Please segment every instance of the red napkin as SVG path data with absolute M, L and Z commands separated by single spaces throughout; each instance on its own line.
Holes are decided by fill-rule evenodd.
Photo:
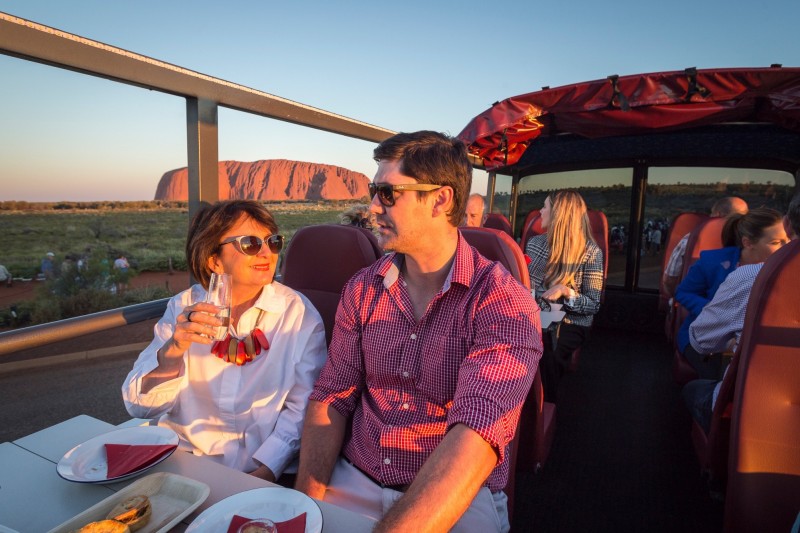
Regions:
M 275 522 L 278 533 L 305 533 L 306 517 L 306 512 L 296 517 L 282 522 Z M 236 533 L 241 525 L 248 521 L 254 519 L 235 515 L 234 515 L 231 520 L 227 533 Z
M 176 445 L 138 445 L 116 444 L 105 444 L 106 455 L 107 459 L 107 478 L 113 478 L 122 476 L 145 467 L 154 463 L 177 447 Z

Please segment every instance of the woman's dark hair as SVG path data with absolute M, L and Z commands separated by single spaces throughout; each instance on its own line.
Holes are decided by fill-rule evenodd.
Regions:
M 275 235 L 278 231 L 278 227 L 271 213 L 259 202 L 252 200 L 227 200 L 204 206 L 196 213 L 190 225 L 186 245 L 186 254 L 188 265 L 192 275 L 204 288 L 208 288 L 211 271 L 208 267 L 208 258 L 218 253 L 221 237 L 235 225 L 241 217 L 245 216 L 266 227 Z
M 755 241 L 761 238 L 765 229 L 782 222 L 782 213 L 770 208 L 761 207 L 750 210 L 747 214 L 734 213 L 728 216 L 723 227 L 722 234 L 723 246 L 736 246 L 743 249 L 742 239 L 746 237 L 751 241 Z
M 424 183 L 449 186 L 454 190 L 452 206 L 447 218 L 453 226 L 459 226 L 465 217 L 466 205 L 472 182 L 472 166 L 468 159 L 466 146 L 461 140 L 433 131 L 419 131 L 411 133 L 399 133 L 381 142 L 374 150 L 373 155 L 377 162 L 384 160 L 400 162 L 400 171 L 405 175 L 415 179 L 420 183 Z M 418 197 L 423 198 L 431 193 L 418 191 Z

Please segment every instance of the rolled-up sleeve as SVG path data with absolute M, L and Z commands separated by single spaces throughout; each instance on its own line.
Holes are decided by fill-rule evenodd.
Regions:
M 183 385 L 184 377 L 183 370 L 178 377 L 154 387 L 146 394 L 142 393 L 142 379 L 158 367 L 157 352 L 172 336 L 177 316 L 187 304 L 182 301 L 182 293 L 171 299 L 163 316 L 154 327 L 154 338 L 145 350 L 140 354 L 122 385 L 122 395 L 126 409 L 131 416 L 139 418 L 155 418 L 166 412 L 172 408 Z
M 457 386 L 452 408 L 448 413 L 447 420 L 448 429 L 460 423 L 475 431 L 497 451 L 500 463 L 504 460 L 505 448 L 513 439 L 523 404 L 533 381 L 542 353 L 541 331 L 538 306 L 526 289 L 508 277 L 503 282 L 484 293 L 474 319 L 474 341 L 459 370 Z

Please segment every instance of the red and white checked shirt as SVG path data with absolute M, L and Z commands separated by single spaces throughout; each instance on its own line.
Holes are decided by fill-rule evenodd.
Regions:
M 542 351 L 539 309 L 529 292 L 502 267 L 482 257 L 459 235 L 454 263 L 441 291 L 435 296 L 419 323 L 415 320 L 411 301 L 399 268 L 405 256 L 391 253 L 355 275 L 345 286 L 337 312 L 328 358 L 310 398 L 333 406 L 341 415 L 352 419 L 352 430 L 343 455 L 364 471 L 387 485 L 409 484 L 451 427 L 461 422 L 472 429 L 496 449 L 500 459 L 484 484 L 493 492 L 505 487 L 509 470 L 507 456 L 524 400 L 533 380 Z

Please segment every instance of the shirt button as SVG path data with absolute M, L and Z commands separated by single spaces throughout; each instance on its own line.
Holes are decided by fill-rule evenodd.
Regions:
M 412 340 L 416 340 L 417 336 L 415 333 L 412 333 L 410 336 L 410 337 Z
M 389 458 L 385 458 L 384 460 L 384 464 L 388 465 L 391 464 L 391 459 Z
M 409 405 L 408 403 L 404 403 L 402 406 L 402 408 L 406 410 L 409 409 Z
M 403 377 L 409 377 L 409 373 L 406 371 L 405 371 L 402 373 Z

